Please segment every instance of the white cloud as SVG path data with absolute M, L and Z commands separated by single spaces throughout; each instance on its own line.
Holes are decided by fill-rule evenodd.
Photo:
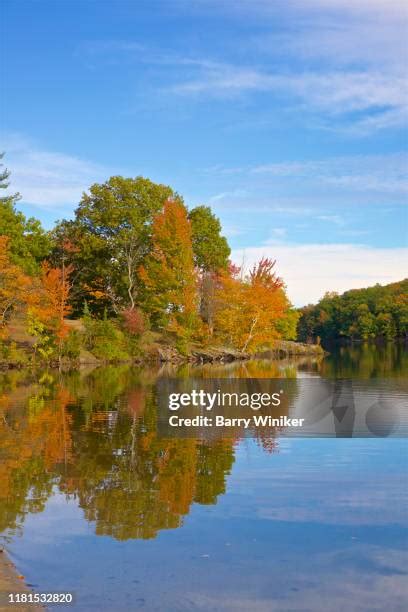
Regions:
M 343 226 L 345 222 L 343 218 L 339 215 L 319 215 L 318 214 L 317 219 L 331 223 L 332 223 L 339 226 Z
M 408 12 L 408 5 L 405 0 L 400 2 L 367 0 L 349 1 L 308 0 L 303 2 L 286 2 L 289 19 L 298 27 L 292 28 L 283 26 L 282 33 L 261 36 L 258 44 L 261 49 L 271 53 L 279 52 L 306 61 L 318 60 L 338 66 L 361 64 L 392 67 L 398 65 L 403 67 L 407 49 L 406 35 Z
M 236 189 L 231 191 L 222 192 L 213 196 L 209 198 L 209 202 L 211 203 L 215 203 L 226 199 L 233 198 L 241 198 L 246 196 L 247 195 L 246 191 L 240 189 Z
M 348 118 L 353 129 L 361 132 L 390 127 L 404 126 L 407 114 L 408 98 L 408 83 L 404 69 L 400 68 L 383 72 L 376 70 L 327 70 L 323 71 L 303 70 L 286 74 L 242 66 L 214 62 L 202 61 L 195 64 L 197 74 L 170 86 L 168 91 L 181 95 L 187 95 L 213 97 L 232 97 L 253 92 L 266 92 L 279 98 L 291 96 L 307 109 L 313 112 L 319 112 L 336 119 L 340 119 L 350 113 L 373 113 L 373 117 Z
M 378 130 L 405 127 L 408 120 L 408 82 L 406 78 L 408 3 L 401 0 L 286 0 L 280 3 L 273 0 L 250 0 L 223 2 L 216 0 L 205 0 L 187 3 L 181 0 L 173 10 L 193 11 L 206 9 L 212 17 L 218 10 L 232 17 L 262 23 L 262 29 L 256 28 L 253 36 L 237 39 L 230 35 L 226 38 L 225 57 L 233 57 L 233 61 L 220 61 L 215 57 L 201 57 L 194 54 L 194 47 L 185 55 L 174 50 L 147 48 L 132 40 L 91 41 L 81 47 L 81 51 L 87 59 L 93 60 L 100 55 L 110 62 L 129 61 L 153 66 L 161 71 L 159 80 L 166 93 L 194 97 L 199 100 L 213 98 L 233 98 L 260 92 L 278 100 L 288 113 L 300 107 L 318 117 L 321 128 L 340 130 L 347 133 L 367 134 Z M 228 50 L 233 43 L 233 52 L 228 56 Z
M 175 92 L 181 94 L 191 94 L 207 92 L 213 95 L 226 95 L 248 91 L 286 91 L 304 99 L 315 106 L 333 113 L 340 113 L 382 106 L 406 106 L 407 82 L 403 71 L 391 74 L 384 74 L 380 72 L 352 71 L 339 71 L 323 72 L 305 71 L 285 74 L 254 68 L 204 60 L 195 62 L 195 66 L 200 73 L 195 77 L 170 87 Z
M 324 160 L 317 160 L 295 161 L 266 164 L 252 168 L 251 173 L 256 174 L 269 175 L 275 177 L 296 177 L 303 180 L 307 179 L 341 188 L 356 191 L 366 191 L 386 193 L 399 193 L 403 194 L 408 192 L 408 156 L 404 153 L 395 153 L 386 155 L 366 155 L 331 158 Z
M 265 242 L 265 244 L 270 245 L 284 244 L 284 240 L 287 234 L 287 229 L 283 227 L 275 227 L 270 230 L 270 236 Z
M 281 237 L 281 238 L 285 236 L 287 232 L 287 229 L 285 228 L 273 228 L 272 230 L 272 234 L 277 237 Z
M 311 216 L 315 214 L 315 211 L 311 208 L 306 207 L 301 205 L 297 206 L 293 206 L 289 204 L 284 206 L 274 205 L 271 206 L 271 211 L 278 213 L 281 213 L 289 215 L 298 216 Z
M 366 13 L 378 15 L 380 13 L 384 16 L 392 16 L 394 15 L 399 17 L 403 15 L 407 16 L 408 8 L 406 0 L 358 0 L 358 2 L 355 0 L 307 0 L 303 3 L 298 0 L 288 0 L 292 6 L 298 7 L 302 5 L 308 7 L 316 7 L 320 9 L 339 9 L 351 12 L 357 14 Z
M 245 235 L 251 228 L 245 227 L 242 225 L 234 225 L 230 224 L 226 223 L 228 224 L 223 224 L 222 229 L 222 234 L 228 238 L 236 238 L 234 237 Z
M 68 207 L 71 209 L 78 204 L 82 194 L 93 182 L 106 180 L 112 174 L 107 168 L 89 161 L 61 153 L 43 150 L 28 140 L 18 135 L 9 135 L 1 137 L 0 144 L 0 150 L 6 153 L 2 163 L 11 171 L 9 193 L 20 192 L 23 201 L 42 209 L 53 210 L 63 210 Z
M 221 63 L 207 58 L 189 63 L 191 71 L 184 71 L 181 79 L 168 88 L 175 93 L 200 98 L 217 97 L 229 98 L 257 92 L 283 97 L 287 107 L 287 97 L 291 95 L 290 105 L 296 104 L 326 120 L 325 128 L 363 134 L 382 129 L 405 127 L 408 119 L 408 82 L 406 78 L 408 3 L 402 0 L 287 0 L 283 3 L 261 0 L 216 3 L 211 0 L 205 0 L 200 6 L 207 5 L 236 17 L 262 23 L 262 29 L 249 39 L 239 40 L 239 50 L 235 57 L 253 57 L 256 50 L 256 63 L 250 65 Z M 346 116 L 357 113 L 369 116 Z
M 408 268 L 408 248 L 377 248 L 351 244 L 330 244 L 281 245 L 277 244 L 236 250 L 232 254 L 232 261 L 238 265 L 244 260 L 247 269 L 264 256 L 276 259 L 276 270 L 286 283 L 289 297 L 296 307 L 317 302 L 327 290 L 341 293 L 349 289 L 371 286 L 377 283 L 384 284 L 397 281 L 406 277 Z

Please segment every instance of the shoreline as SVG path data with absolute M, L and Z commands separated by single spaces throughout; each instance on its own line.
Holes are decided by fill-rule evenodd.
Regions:
M 40 361 L 23 363 L 10 362 L 0 362 L 0 371 L 6 372 L 12 370 L 31 369 L 35 370 L 42 367 L 55 368 L 65 371 L 89 367 L 100 367 L 112 365 L 148 366 L 154 364 L 168 364 L 181 365 L 185 364 L 200 365 L 207 363 L 221 364 L 258 359 L 268 359 L 272 361 L 293 357 L 323 357 L 328 354 L 320 345 L 303 343 L 295 341 L 278 340 L 273 347 L 254 353 L 247 353 L 234 348 L 214 346 L 204 347 L 192 346 L 188 354 L 182 354 L 173 346 L 165 344 L 156 344 L 150 347 L 139 358 L 116 361 L 107 361 L 98 359 L 91 353 L 84 351 L 79 358 L 74 360 L 64 359 L 61 363 Z M 31 355 L 27 350 L 27 356 Z
M 47 609 L 39 604 L 29 603 L 31 604 L 8 604 L 4 598 L 7 597 L 7 593 L 33 593 L 32 589 L 27 584 L 23 576 L 18 571 L 5 548 L 0 548 L 0 592 L 2 596 L 0 600 L 0 612 L 7 612 L 10 610 L 15 610 L 18 612 L 43 612 Z

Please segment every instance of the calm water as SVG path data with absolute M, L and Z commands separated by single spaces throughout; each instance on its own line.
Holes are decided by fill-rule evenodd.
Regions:
M 381 384 L 390 401 L 404 396 L 408 370 L 407 352 L 397 346 L 373 347 L 359 345 L 334 352 L 322 362 L 254 362 L 213 367 L 149 370 L 112 367 L 65 375 L 50 371 L 34 378 L 28 372 L 11 372 L 0 377 L 0 531 L 15 564 L 36 591 L 74 591 L 76 610 L 197 610 L 208 611 L 405 610 L 407 606 L 407 444 L 404 438 L 300 439 L 286 437 L 284 431 L 274 430 L 251 439 L 239 431 L 231 438 L 206 442 L 160 438 L 156 432 L 157 414 L 155 387 L 158 376 L 233 377 L 290 377 L 300 380 L 314 376 L 358 377 L 365 393 Z

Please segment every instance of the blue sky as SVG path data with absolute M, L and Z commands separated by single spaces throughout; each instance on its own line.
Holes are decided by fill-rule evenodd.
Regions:
M 236 259 L 248 266 L 260 255 L 276 257 L 278 270 L 287 283 L 289 295 L 297 305 L 317 299 L 327 290 L 338 290 L 396 280 L 407 275 L 407 121 L 408 115 L 407 50 L 408 4 L 399 0 L 246 0 L 82 1 L 2 0 L 0 11 L 2 49 L 1 76 L 3 87 L 0 133 L 0 146 L 12 175 L 12 188 L 21 192 L 20 208 L 50 227 L 56 219 L 71 215 L 84 189 L 117 173 L 130 176 L 143 175 L 176 188 L 189 206 L 209 203 L 220 218 Z

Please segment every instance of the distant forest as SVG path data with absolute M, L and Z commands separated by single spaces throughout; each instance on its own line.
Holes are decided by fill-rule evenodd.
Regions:
M 301 317 L 298 324 L 298 339 L 307 342 L 322 340 L 323 342 L 345 338 L 353 340 L 365 340 L 379 338 L 390 340 L 397 338 L 408 338 L 408 278 L 402 281 L 382 286 L 378 284 L 369 288 L 349 290 L 341 295 L 334 293 L 328 293 L 315 305 L 308 305 L 301 309 Z

